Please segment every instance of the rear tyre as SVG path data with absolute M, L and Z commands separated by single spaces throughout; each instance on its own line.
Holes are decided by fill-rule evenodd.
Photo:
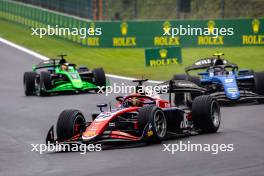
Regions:
M 81 133 L 85 130 L 85 126 L 86 122 L 84 117 L 82 113 L 80 111 L 76 110 L 64 110 L 59 116 L 58 120 L 57 121 L 56 130 L 57 136 L 59 141 L 64 141 L 70 139 L 74 136 Z
M 92 72 L 94 76 L 95 82 L 94 80 L 95 84 L 95 85 L 100 86 L 106 86 L 106 78 L 105 73 L 103 69 L 104 68 L 95 68 Z
M 221 122 L 221 118 L 220 107 L 217 101 L 210 96 L 208 95 L 203 95 L 195 98 L 192 105 L 192 116 L 195 129 L 196 128 L 202 130 L 203 133 L 216 133 L 219 128 Z
M 192 76 L 188 76 L 185 74 L 177 74 L 175 75 L 174 75 L 172 79 L 175 80 L 188 80 L 198 85 L 199 87 L 201 83 L 200 82 L 200 78 L 198 77 Z M 185 93 L 175 93 L 174 100 L 174 104 L 177 106 L 186 104 L 185 103 L 184 97 Z M 200 95 L 199 93 L 191 93 L 191 97 L 192 101 L 196 97 Z
M 51 76 L 49 72 L 41 72 L 40 74 L 39 89 L 39 95 L 42 96 L 46 96 L 50 94 L 46 91 L 49 90 L 53 87 L 52 86 Z
M 25 72 L 24 75 L 23 80 L 24 88 L 24 92 L 26 96 L 30 96 L 35 94 L 35 85 L 36 73 L 34 72 Z
M 151 144 L 156 143 L 160 143 L 165 137 L 167 130 L 167 124 L 165 116 L 162 110 L 158 107 L 154 105 L 148 105 L 150 106 L 145 106 L 140 109 L 139 111 L 138 118 L 138 122 L 139 134 L 142 135 L 143 133 L 145 142 Z
M 255 72 L 254 76 L 255 86 L 256 93 L 260 95 L 264 96 L 264 71 L 260 72 Z M 259 103 L 264 103 L 264 100 L 258 100 Z

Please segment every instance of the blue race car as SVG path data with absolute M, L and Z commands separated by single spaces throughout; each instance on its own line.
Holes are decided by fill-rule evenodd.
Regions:
M 173 76 L 173 79 L 179 80 L 188 80 L 193 82 L 205 89 L 204 94 L 209 94 L 214 97 L 221 102 L 244 102 L 257 101 L 260 103 L 264 103 L 264 71 L 260 72 L 254 72 L 253 70 L 243 69 L 239 69 L 237 65 L 229 62 L 225 59 L 219 57 L 225 54 L 221 53 L 217 53 L 213 55 L 214 57 L 197 60 L 194 64 L 190 66 L 185 68 L 186 74 L 176 75 Z M 175 104 L 181 105 L 186 103 L 194 99 L 199 94 L 195 93 L 187 95 L 183 93 L 175 94 Z M 203 72 L 199 72 L 197 76 L 192 76 L 189 72 L 196 70 L 204 70 Z

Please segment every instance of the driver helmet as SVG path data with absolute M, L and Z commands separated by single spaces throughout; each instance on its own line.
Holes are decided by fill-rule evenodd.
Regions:
M 136 97 L 132 97 L 130 100 L 130 104 L 133 106 L 141 106 L 142 105 L 142 101 L 141 98 Z M 140 96 L 140 94 L 134 94 L 132 95 L 139 96 Z
M 140 101 L 137 97 L 133 97 L 131 100 L 132 107 L 133 106 L 140 106 Z
M 69 64 L 65 63 L 61 65 L 61 70 L 68 70 L 68 65 Z
M 60 58 L 59 64 L 61 68 L 61 70 L 67 70 L 68 69 L 68 65 L 67 61 L 63 58 L 61 60 Z
M 214 66 L 215 68 L 214 68 L 214 72 L 217 76 L 218 75 L 224 74 L 225 70 L 224 66 L 225 64 L 223 60 L 219 58 L 218 58 L 214 60 Z M 219 66 L 217 67 L 215 67 L 215 66 Z
M 223 61 L 224 60 L 217 58 L 219 59 L 215 59 L 214 62 L 214 66 L 220 66 L 225 65 Z

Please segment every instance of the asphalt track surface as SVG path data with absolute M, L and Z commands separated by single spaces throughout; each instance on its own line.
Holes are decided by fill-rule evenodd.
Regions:
M 171 153 L 162 151 L 164 148 L 162 144 L 155 145 L 121 149 L 106 150 L 99 152 L 92 152 L 82 155 L 77 152 L 67 153 L 49 153 L 41 154 L 31 151 L 31 144 L 44 143 L 46 133 L 50 126 L 56 122 L 58 114 L 64 109 L 71 108 L 75 108 L 81 110 L 85 115 L 88 120 L 92 111 L 97 111 L 96 104 L 100 103 L 113 101 L 113 95 L 107 97 L 103 95 L 93 94 L 71 95 L 47 97 L 25 97 L 23 93 L 22 76 L 24 71 L 30 70 L 31 66 L 39 62 L 38 59 L 4 44 L 0 42 L 0 144 L 0 175 L 3 176 L 23 175 L 27 176 L 48 175 L 81 175 L 85 176 L 96 175 L 113 175 L 117 176 L 122 175 L 130 176 L 134 175 L 145 176 L 160 176 L 162 175 L 185 176 L 263 176 L 264 174 L 264 127 L 264 105 L 254 105 L 230 107 L 226 107 L 222 108 L 222 123 L 218 133 L 209 135 L 194 136 L 186 138 L 169 140 L 164 142 L 166 144 L 177 144 L 181 141 L 186 144 L 188 140 L 192 143 L 211 144 L 234 144 L 234 152 L 221 152 L 215 155 L 208 152 L 176 152 L 173 156 Z M 128 83 L 124 80 L 111 79 L 111 82 L 123 82 Z

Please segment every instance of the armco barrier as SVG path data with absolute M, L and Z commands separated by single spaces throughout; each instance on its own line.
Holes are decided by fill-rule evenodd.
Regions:
M 68 40 L 85 46 L 94 47 L 119 48 L 125 47 L 129 47 L 133 48 L 138 47 L 165 47 L 170 46 L 193 47 L 225 46 L 257 46 L 259 45 L 264 46 L 264 18 L 254 19 L 227 19 L 205 20 L 185 20 L 135 21 L 122 22 L 118 21 L 100 22 L 95 22 L 67 15 L 25 4 L 4 0 L 0 0 L 0 18 L 28 26 L 33 27 L 45 27 L 48 25 L 71 28 L 75 27 L 79 28 L 83 27 L 90 28 L 102 28 L 102 35 L 98 36 L 92 36 L 84 38 L 80 38 L 80 36 L 74 36 L 70 35 L 60 36 Z M 186 26 L 190 25 L 191 27 L 200 28 L 233 28 L 234 35 L 226 36 L 220 36 L 216 38 L 209 36 L 177 36 L 173 38 L 170 36 L 163 36 L 164 28 L 180 26 L 178 25 Z

